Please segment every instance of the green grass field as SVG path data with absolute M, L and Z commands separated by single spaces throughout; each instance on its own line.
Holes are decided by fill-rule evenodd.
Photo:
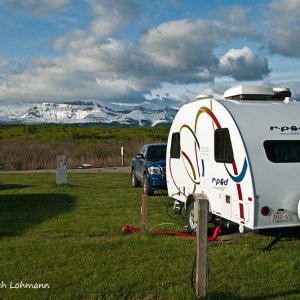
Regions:
M 124 235 L 121 231 L 122 226 L 128 224 L 138 228 L 140 223 L 141 188 L 130 188 L 130 175 L 118 174 L 69 174 L 70 185 L 56 187 L 54 174 L 0 174 L 0 299 L 189 299 L 195 298 L 190 282 L 191 273 L 196 247 L 196 239 L 165 236 L 153 236 L 149 234 Z M 238 237 L 225 241 L 219 241 L 209 244 L 209 276 L 208 299 L 300 299 L 300 275 L 299 239 L 286 238 L 276 245 L 271 252 L 263 253 L 262 249 L 274 238 L 266 236 L 255 235 L 247 237 Z M 167 194 L 162 190 L 149 200 L 149 227 L 162 223 L 172 223 L 176 225 L 165 225 L 157 229 L 183 231 L 184 218 L 171 219 L 166 213 Z M 16 288 L 21 281 L 25 283 L 39 283 L 48 284 L 49 288 L 30 289 Z

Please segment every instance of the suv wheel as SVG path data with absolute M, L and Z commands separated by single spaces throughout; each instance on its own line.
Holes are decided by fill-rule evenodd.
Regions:
M 144 174 L 144 181 L 143 186 L 144 194 L 150 196 L 154 194 L 154 189 L 152 189 L 149 185 L 148 179 L 146 174 Z
M 133 171 L 132 169 L 131 174 L 131 182 L 133 187 L 139 187 L 141 182 L 137 179 L 134 169 Z

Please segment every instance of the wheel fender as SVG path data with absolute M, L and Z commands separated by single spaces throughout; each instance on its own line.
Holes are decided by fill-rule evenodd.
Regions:
M 193 202 L 194 202 L 198 199 L 204 199 L 208 200 L 209 204 L 210 202 L 208 196 L 204 193 L 192 193 L 194 194 L 190 194 L 187 198 L 186 203 L 186 208 L 190 206 L 189 205 Z M 210 208 L 210 205 L 209 206 Z

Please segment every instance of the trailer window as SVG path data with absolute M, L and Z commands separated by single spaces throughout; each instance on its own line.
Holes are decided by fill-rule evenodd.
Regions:
M 264 142 L 264 146 L 265 150 L 268 160 L 274 163 L 295 163 L 300 162 L 300 140 L 269 140 Z
M 180 157 L 180 132 L 174 132 L 172 135 L 171 145 L 170 154 L 171 158 L 175 158 L 179 159 Z
M 220 128 L 222 129 L 217 129 L 215 130 L 214 139 L 214 146 L 215 144 L 214 151 L 215 161 L 221 163 L 232 163 L 234 159 L 233 154 L 232 146 L 231 142 L 230 135 L 228 128 Z

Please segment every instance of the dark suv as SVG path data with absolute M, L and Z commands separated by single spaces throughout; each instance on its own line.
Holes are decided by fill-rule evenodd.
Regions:
M 140 153 L 133 157 L 131 164 L 131 176 L 132 186 L 136 187 L 143 183 L 144 190 L 144 194 L 149 195 L 153 195 L 154 190 L 162 189 L 166 189 L 166 152 L 167 144 L 147 144 L 142 146 Z

